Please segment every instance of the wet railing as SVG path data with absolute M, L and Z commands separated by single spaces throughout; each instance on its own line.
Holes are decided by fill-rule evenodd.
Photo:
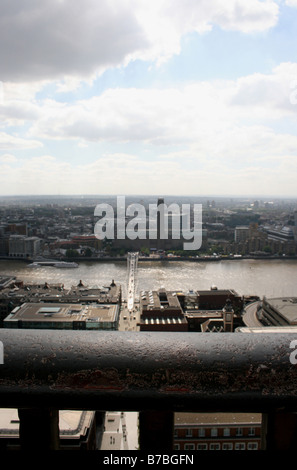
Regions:
M 250 412 L 263 414 L 262 435 L 262 449 L 290 449 L 296 445 L 297 377 L 297 367 L 295 359 L 295 335 L 291 333 L 194 333 L 128 332 L 0 329 L 0 337 L 3 347 L 3 362 L 0 366 L 0 408 L 18 408 L 20 418 L 20 441 L 23 448 L 32 445 L 32 432 L 34 432 L 34 447 L 40 435 L 40 446 L 55 449 L 59 448 L 58 410 L 67 409 L 113 411 L 138 411 L 140 415 L 139 435 L 140 449 L 173 450 L 173 412 Z

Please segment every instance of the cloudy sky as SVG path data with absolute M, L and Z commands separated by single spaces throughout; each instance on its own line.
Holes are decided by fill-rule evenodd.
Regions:
M 297 0 L 21 0 L 0 0 L 0 195 L 45 194 L 63 194 L 242 195 L 297 197 Z

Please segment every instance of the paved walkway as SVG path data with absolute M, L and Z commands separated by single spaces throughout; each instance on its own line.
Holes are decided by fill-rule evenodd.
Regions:
M 256 314 L 259 303 L 260 302 L 253 302 L 245 307 L 245 312 L 242 318 L 244 323 L 247 327 L 263 327 L 263 325 L 258 319 Z

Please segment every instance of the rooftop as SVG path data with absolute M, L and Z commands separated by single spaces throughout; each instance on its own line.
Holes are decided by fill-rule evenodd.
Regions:
M 73 286 L 70 288 L 65 288 L 63 284 L 51 284 L 47 283 L 33 284 L 28 283 L 24 285 L 22 282 L 13 283 L 13 278 L 11 278 L 11 282 L 5 282 L 5 278 L 0 278 L 0 299 L 9 298 L 20 299 L 24 302 L 36 301 L 37 298 L 43 301 L 52 302 L 62 302 L 71 303 L 75 302 L 82 303 L 90 302 L 103 303 L 119 303 L 121 296 L 121 286 L 113 283 L 109 286 L 91 286 L 93 287 L 85 286 L 81 283 L 77 286 Z M 1 279 L 3 279 L 2 284 L 1 283 Z M 4 287 L 1 289 L 1 285 Z
M 116 320 L 117 306 L 113 304 L 106 305 L 102 304 L 90 305 L 58 303 L 35 303 L 25 303 L 13 310 L 4 321 L 6 323 L 16 322 L 20 320 L 24 322 L 64 322 L 85 322 L 89 321 L 98 322 L 113 322 Z
M 232 424 L 234 425 L 238 424 L 243 425 L 260 425 L 262 420 L 261 414 L 257 413 L 253 414 L 249 413 L 175 413 L 175 425 L 182 426 L 205 425 L 228 425 Z
M 266 302 L 283 317 L 287 320 L 288 323 L 292 325 L 296 324 L 297 326 L 297 297 L 279 297 L 281 298 L 266 299 Z
M 166 291 L 165 289 L 161 289 L 158 291 L 141 291 L 140 296 L 142 308 L 154 308 L 158 309 L 165 308 L 174 308 L 180 310 L 181 308 L 177 293 L 178 292 L 172 291 Z
M 210 296 L 229 295 L 233 295 L 237 296 L 238 294 L 232 289 L 222 289 L 212 288 L 209 290 L 198 290 L 197 293 L 199 296 L 203 296 L 205 295 Z
M 95 413 L 94 411 L 63 410 L 59 410 L 59 423 L 60 435 L 64 437 L 76 437 L 78 438 L 86 433 L 86 429 L 90 427 Z M 17 437 L 19 434 L 19 418 L 17 409 L 11 409 L 5 408 L 0 410 L 0 437 L 2 438 L 6 436 L 13 436 Z

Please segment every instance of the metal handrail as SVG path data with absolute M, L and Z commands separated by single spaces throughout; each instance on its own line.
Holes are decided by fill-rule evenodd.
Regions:
M 269 412 L 279 409 L 291 411 L 297 411 L 297 367 L 291 359 L 294 352 L 293 342 L 297 337 L 292 333 L 259 333 L 255 334 L 237 333 L 186 333 L 43 330 L 0 329 L 0 337 L 4 350 L 4 364 L 0 364 L 0 408 L 49 407 L 59 409 L 143 411 L 151 410 L 174 411 L 236 411 Z

